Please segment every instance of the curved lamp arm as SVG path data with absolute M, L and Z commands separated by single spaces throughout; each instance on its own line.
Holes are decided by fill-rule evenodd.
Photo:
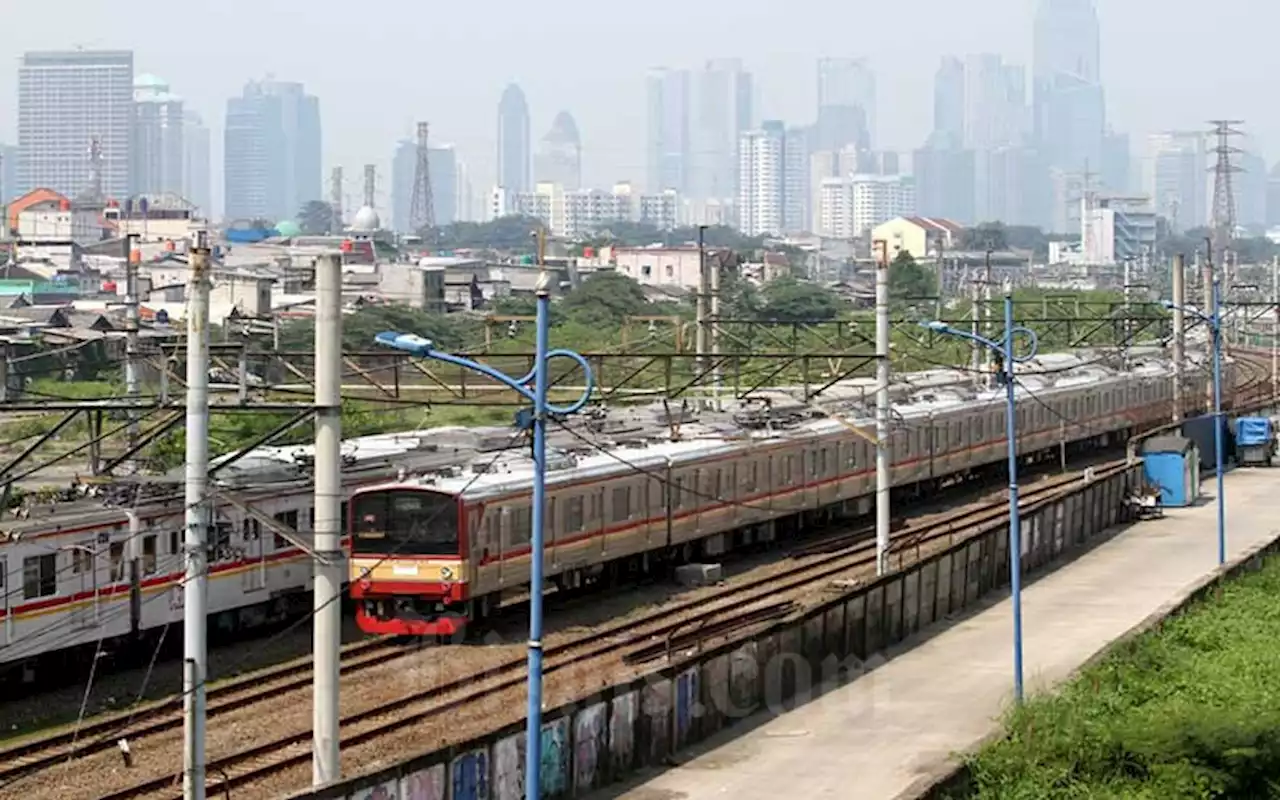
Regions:
M 432 340 L 413 334 L 405 334 L 388 331 L 375 335 L 375 341 L 382 345 L 465 368 L 484 375 L 509 387 L 532 403 L 536 402 L 534 392 L 528 385 L 534 378 L 534 370 L 519 378 L 513 378 L 487 365 L 435 349 Z M 582 395 L 570 404 L 563 406 L 547 403 L 546 409 L 554 414 L 566 415 L 575 413 L 589 401 L 593 388 L 593 375 L 589 364 L 581 354 L 565 349 L 556 349 L 546 352 L 545 357 L 548 362 L 555 357 L 570 358 L 581 367 L 585 376 L 585 387 Z
M 1034 331 L 1022 326 L 1015 326 L 998 340 L 992 340 L 965 330 L 954 328 L 940 321 L 921 322 L 920 325 L 935 332 L 960 338 L 975 342 L 1004 356 L 1005 352 L 1006 341 L 1008 337 L 1024 337 L 1027 341 L 1028 346 L 1026 352 L 1020 355 L 1015 353 L 1012 359 L 1017 363 L 1024 363 L 1035 358 L 1038 352 L 1038 338 Z

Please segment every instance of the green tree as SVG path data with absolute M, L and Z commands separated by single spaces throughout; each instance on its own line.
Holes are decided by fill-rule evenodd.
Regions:
M 985 222 L 965 230 L 961 233 L 959 245 L 961 249 L 976 251 L 1003 251 L 1010 247 L 1006 227 L 1002 222 Z
M 640 285 L 629 277 L 613 271 L 598 271 L 587 277 L 577 289 L 569 293 L 559 304 L 560 309 L 569 320 L 588 325 L 619 325 L 626 316 L 658 313 L 649 304 Z
M 441 227 L 421 230 L 419 234 L 425 241 L 440 249 L 493 249 L 532 253 L 535 249 L 534 233 L 543 227 L 540 221 L 531 217 L 513 215 L 499 218 L 485 223 L 457 222 Z
M 311 235 L 323 235 L 332 232 L 334 218 L 333 209 L 328 203 L 317 200 L 313 200 L 306 203 L 297 215 L 297 221 L 304 234 Z
M 832 291 L 814 283 L 800 281 L 790 276 L 784 276 L 765 284 L 761 292 L 763 305 L 759 316 L 763 319 L 782 321 L 827 320 L 836 318 L 844 310 L 846 305 L 841 297 Z
M 898 301 L 931 297 L 936 293 L 936 280 L 933 271 L 919 264 L 908 250 L 900 250 L 889 267 L 889 282 L 891 299 Z

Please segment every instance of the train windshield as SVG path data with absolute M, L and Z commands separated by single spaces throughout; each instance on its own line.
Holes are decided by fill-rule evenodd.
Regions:
M 357 554 L 440 555 L 457 555 L 459 546 L 457 507 L 454 497 L 424 491 L 406 490 L 387 490 L 359 494 L 353 500 L 352 522 L 353 552 Z

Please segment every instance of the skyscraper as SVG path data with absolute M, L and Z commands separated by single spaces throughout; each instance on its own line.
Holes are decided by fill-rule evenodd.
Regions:
M 132 138 L 130 196 L 172 194 L 181 196 L 184 192 L 184 147 L 186 134 L 183 99 L 171 93 L 167 82 L 153 75 L 145 74 L 137 77 L 134 83 L 133 125 Z
M 1100 163 L 1105 126 L 1104 94 L 1100 79 L 1100 30 L 1093 0 L 1040 0 L 1034 21 L 1034 131 L 1036 140 L 1050 167 L 1076 172 Z
M 876 85 L 874 73 L 866 59 L 850 58 L 821 58 L 817 64 L 818 103 L 817 118 L 814 130 L 816 150 L 835 150 L 851 144 L 862 150 L 869 150 L 873 147 L 876 98 Z
M 201 116 L 187 108 L 184 113 L 184 121 L 185 133 L 183 155 L 183 196 L 191 203 L 207 218 L 213 218 L 211 186 L 211 137 L 209 128 L 205 126 Z
M 760 128 L 742 133 L 739 147 L 739 196 L 738 203 L 739 229 L 748 236 L 782 233 L 785 225 L 785 127 L 779 120 L 764 121 Z
M 43 186 L 72 197 L 88 190 L 91 174 L 89 154 L 91 143 L 97 141 L 101 156 L 101 190 L 109 197 L 124 198 L 129 190 L 129 179 L 133 102 L 133 53 L 126 51 L 72 51 L 64 52 L 31 52 L 24 54 L 19 70 L 18 105 L 18 194 Z
M 956 57 L 949 56 L 943 58 L 935 74 L 933 124 L 933 142 L 939 146 L 959 147 L 964 140 L 966 115 L 966 72 L 964 64 Z
M 707 62 L 702 71 L 697 74 L 692 114 L 690 184 L 690 194 L 698 200 L 727 200 L 736 197 L 738 172 L 737 149 L 740 135 L 754 125 L 753 94 L 753 76 L 744 70 L 740 59 L 719 59 Z
M 654 69 L 647 78 L 647 191 L 652 195 L 671 189 L 683 195 L 688 192 L 691 161 L 690 121 L 690 73 L 684 70 Z
M 432 194 L 436 225 L 441 226 L 458 221 L 460 200 L 459 162 L 454 144 L 442 144 L 437 146 L 428 146 L 428 162 L 432 188 Z
M 580 135 L 575 120 L 567 111 L 561 111 L 556 116 L 549 131 L 540 141 L 537 155 L 535 159 L 535 174 L 537 182 L 548 182 L 562 185 L 566 191 L 576 191 L 582 187 L 581 169 L 581 157 L 582 151 Z
M 1151 199 L 1157 213 L 1165 217 L 1176 232 L 1207 224 L 1209 213 L 1206 194 L 1208 186 L 1206 140 L 1205 134 L 1198 131 L 1154 134 L 1148 137 L 1144 191 Z
M 224 167 L 226 216 L 230 219 L 260 219 L 275 221 L 294 218 L 307 202 L 321 199 L 321 133 L 318 98 L 306 94 L 302 84 L 271 81 L 247 83 L 242 96 L 228 101 L 225 129 L 225 160 Z
M 519 86 L 513 83 L 508 85 L 502 95 L 498 109 L 497 161 L 498 165 L 497 184 L 510 194 L 526 192 L 532 189 L 531 170 L 531 128 L 529 111 L 525 95 Z
M 444 226 L 460 220 L 466 212 L 465 206 L 467 200 L 462 172 L 464 168 L 457 156 L 456 149 L 452 143 L 428 146 L 428 165 L 431 181 L 433 207 L 436 225 Z M 411 218 L 412 199 L 417 167 L 417 142 L 410 139 L 399 141 L 393 157 L 391 203 L 392 207 L 391 226 L 394 231 L 414 234 Z

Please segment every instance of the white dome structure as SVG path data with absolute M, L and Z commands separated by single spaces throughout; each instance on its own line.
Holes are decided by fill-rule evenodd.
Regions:
M 364 232 L 374 232 L 381 229 L 380 218 L 375 209 L 368 205 L 365 205 L 358 210 L 351 226 L 351 231 Z

